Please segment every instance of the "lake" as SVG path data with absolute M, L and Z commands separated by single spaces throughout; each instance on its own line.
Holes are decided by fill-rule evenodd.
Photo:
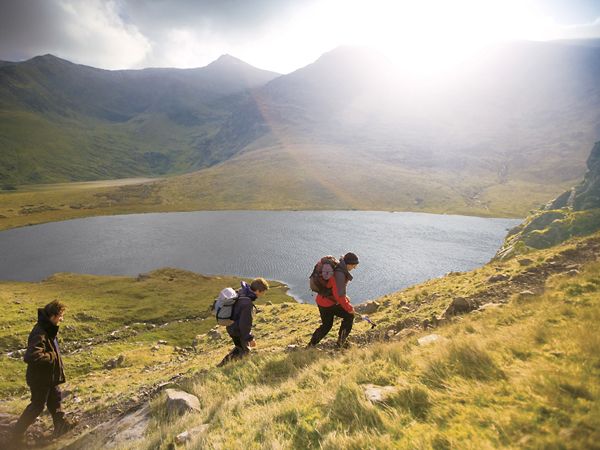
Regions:
M 32 226 L 0 232 L 0 280 L 37 281 L 57 272 L 72 272 L 93 274 L 134 275 L 163 267 L 175 267 L 209 275 L 228 274 L 249 277 L 261 276 L 282 281 L 289 285 L 291 294 L 300 301 L 313 302 L 313 296 L 308 287 L 308 277 L 316 261 L 323 255 L 330 254 L 338 257 L 351 250 L 359 256 L 360 264 L 353 274 L 355 278 L 348 288 L 348 294 L 356 304 L 453 271 L 465 271 L 478 267 L 491 259 L 503 241 L 508 229 L 521 222 L 513 219 L 498 219 L 417 213 L 346 211 L 208 211 L 200 212 L 141 214 L 87 218 Z

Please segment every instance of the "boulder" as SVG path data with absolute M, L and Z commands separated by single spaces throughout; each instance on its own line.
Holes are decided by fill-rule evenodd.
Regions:
M 443 313 L 442 316 L 446 318 L 452 316 L 466 313 L 472 311 L 476 306 L 475 302 L 471 299 L 467 299 L 462 297 L 455 297 Z
M 488 281 L 488 283 L 500 282 L 501 281 L 506 281 L 510 278 L 508 275 L 504 274 L 498 274 L 496 275 L 490 276 L 487 281 Z
M 222 339 L 222 335 L 220 331 L 216 328 L 212 328 L 208 333 L 208 337 L 214 341 L 216 341 Z
M 369 302 L 357 306 L 356 309 L 358 312 L 366 314 L 371 314 L 377 311 L 380 307 L 381 306 L 379 302 L 375 301 L 369 301 Z
M 373 403 L 379 403 L 384 402 L 392 393 L 396 392 L 397 388 L 393 386 L 380 386 L 371 384 L 367 384 L 363 386 L 366 398 Z
M 178 414 L 180 415 L 192 411 L 200 411 L 200 405 L 198 397 L 195 396 L 186 392 L 173 389 L 166 389 L 165 392 L 167 398 L 166 403 L 167 410 L 169 414 Z
M 417 340 L 418 344 L 422 346 L 429 345 L 438 341 L 441 339 L 441 336 L 436 334 L 432 334 L 422 337 Z
M 575 269 L 573 269 L 569 270 L 566 274 L 569 276 L 575 276 L 579 274 L 580 273 L 579 270 Z

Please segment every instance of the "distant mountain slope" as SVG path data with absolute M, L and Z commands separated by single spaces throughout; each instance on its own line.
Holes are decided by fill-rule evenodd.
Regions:
M 492 46 L 461 66 L 461 70 L 434 78 L 417 77 L 406 67 L 393 67 L 384 57 L 368 50 L 344 46 L 325 54 L 312 64 L 283 76 L 260 72 L 227 55 L 205 68 L 189 70 L 153 69 L 111 72 L 77 66 L 48 56 L 20 64 L 0 67 L 0 74 L 13 76 L 0 90 L 0 146 L 0 176 L 6 182 L 34 182 L 180 173 L 204 169 L 154 185 L 160 199 L 175 209 L 244 207 L 269 208 L 377 208 L 508 216 L 523 215 L 580 180 L 589 148 L 600 138 L 600 49 L 586 44 L 521 42 Z M 237 173 L 232 182 L 227 175 Z
M 0 159 L 0 180 L 13 183 L 110 178 L 188 170 L 208 164 L 204 158 L 202 140 L 210 136 L 236 107 L 236 100 L 228 98 L 261 85 L 278 75 L 257 69 L 226 54 L 206 67 L 197 69 L 157 69 L 109 71 L 74 64 L 51 55 L 45 55 L 20 63 L 7 63 L 0 66 L 0 144 L 3 150 Z
M 496 172 L 490 183 L 503 183 L 509 180 L 534 181 L 539 183 L 572 182 L 583 174 L 587 150 L 600 135 L 600 48 L 549 43 L 518 42 L 490 48 L 465 65 L 460 73 L 436 80 L 419 80 L 370 53 L 352 48 L 341 48 L 324 55 L 316 62 L 291 74 L 276 78 L 247 99 L 256 113 L 230 116 L 231 124 L 221 129 L 221 134 L 232 131 L 231 135 L 219 137 L 222 142 L 245 143 L 248 139 L 238 133 L 240 129 L 262 130 L 283 146 L 291 143 L 334 144 L 346 146 L 349 158 L 354 151 L 370 153 L 375 159 L 409 168 L 433 168 L 460 172 L 464 175 L 489 171 Z

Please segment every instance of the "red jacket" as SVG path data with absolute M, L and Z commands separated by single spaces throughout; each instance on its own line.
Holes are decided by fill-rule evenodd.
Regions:
M 328 280 L 327 284 L 327 288 L 331 289 L 333 294 L 334 301 L 329 298 L 323 296 L 319 294 L 317 295 L 316 300 L 317 305 L 324 307 L 329 307 L 334 306 L 338 304 L 345 310 L 350 313 L 354 312 L 353 308 L 349 301 L 348 297 L 345 294 L 347 280 L 342 278 L 343 287 L 338 285 L 336 279 L 341 277 L 333 276 Z M 344 294 L 340 296 L 340 290 Z M 340 286 L 343 289 L 339 289 Z

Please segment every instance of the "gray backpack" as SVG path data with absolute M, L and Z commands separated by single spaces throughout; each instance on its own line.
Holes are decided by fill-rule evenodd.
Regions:
M 235 304 L 239 298 L 237 292 L 233 288 L 229 287 L 222 290 L 214 303 L 214 311 L 218 326 L 219 325 L 224 326 L 228 326 L 234 323 L 232 319 L 233 315 L 233 311 Z

